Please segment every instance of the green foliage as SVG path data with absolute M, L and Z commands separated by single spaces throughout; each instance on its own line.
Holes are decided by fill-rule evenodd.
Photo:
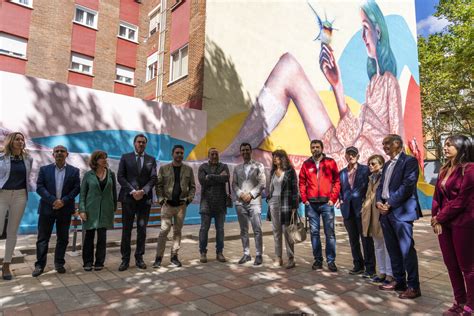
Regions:
M 437 148 L 435 153 L 437 157 L 441 157 L 442 148 L 441 137 L 448 134 L 461 133 L 472 136 L 474 132 L 474 108 L 473 99 L 474 89 L 473 85 L 474 37 L 474 2 L 470 0 L 440 0 L 435 16 L 447 19 L 450 23 L 442 32 L 431 35 L 427 38 L 419 37 L 418 42 L 423 122 L 424 133 L 435 141 Z

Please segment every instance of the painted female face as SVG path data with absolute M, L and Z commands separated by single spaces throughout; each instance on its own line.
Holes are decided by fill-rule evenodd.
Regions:
M 24 137 L 20 134 L 16 134 L 16 135 L 13 141 L 12 145 L 12 149 L 17 150 L 23 150 L 25 146 L 25 142 Z
M 373 160 L 369 161 L 369 169 L 371 173 L 375 173 L 379 172 L 382 167 L 382 165 L 375 159 L 371 159 Z
M 453 145 L 449 139 L 445 142 L 443 150 L 446 158 L 446 159 L 450 160 L 455 158 L 458 152 L 458 151 L 454 145 L 454 143 Z
M 362 23 L 362 38 L 365 44 L 367 51 L 368 56 L 375 59 L 377 55 L 376 54 L 376 47 L 378 40 L 379 33 L 375 27 L 372 24 L 368 18 L 363 10 L 360 10 L 361 17 Z

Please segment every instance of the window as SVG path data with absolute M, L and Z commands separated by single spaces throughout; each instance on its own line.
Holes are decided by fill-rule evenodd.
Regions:
M 33 0 L 10 0 L 10 2 L 16 3 L 22 5 L 30 7 L 32 7 L 32 4 Z
M 11 35 L 4 33 L 0 33 L 0 53 L 17 57 L 26 58 L 27 44 L 27 40 Z
M 157 76 L 158 62 L 157 64 L 158 54 L 157 52 L 148 57 L 147 60 L 146 80 L 147 81 L 149 81 L 153 79 Z
M 187 75 L 188 73 L 188 45 L 186 45 L 171 55 L 171 61 L 170 78 L 170 82 L 172 82 L 178 79 Z
M 74 21 L 80 24 L 94 28 L 97 28 L 97 12 L 87 8 L 80 6 L 76 6 L 75 12 Z
M 134 80 L 134 69 L 118 65 L 117 64 L 116 71 L 116 81 L 119 81 L 123 83 L 129 84 L 133 84 Z
M 119 31 L 119 32 L 118 36 L 122 38 L 136 42 L 137 42 L 138 27 L 124 22 L 120 22 Z
M 160 9 L 159 7 L 153 11 L 150 16 L 149 29 L 149 36 L 153 35 L 154 33 L 159 31 L 159 19 Z
M 90 57 L 83 55 L 75 53 L 72 53 L 71 58 L 71 64 L 70 69 L 76 71 L 92 75 L 93 69 L 93 59 Z

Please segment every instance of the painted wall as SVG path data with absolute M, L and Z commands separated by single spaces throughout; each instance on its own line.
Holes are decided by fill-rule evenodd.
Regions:
M 201 139 L 205 138 L 206 114 L 201 111 L 179 108 L 174 106 L 91 89 L 68 85 L 56 82 L 0 71 L 0 143 L 8 132 L 19 131 L 25 133 L 28 140 L 27 147 L 34 159 L 32 178 L 35 182 L 40 166 L 53 162 L 51 149 L 58 144 L 64 144 L 69 150 L 68 163 L 80 168 L 83 173 L 88 170 L 87 159 L 92 152 L 97 149 L 105 150 L 109 155 L 109 162 L 112 169 L 117 170 L 119 159 L 122 154 L 133 150 L 133 137 L 139 132 L 145 132 L 149 139 L 146 151 L 158 159 L 161 164 L 171 161 L 171 147 L 180 142 L 185 148 L 185 152 L 189 153 Z M 36 193 L 30 191 L 27 209 L 21 224 L 21 232 L 35 232 L 37 224 L 37 207 L 39 198 Z M 199 223 L 197 199 L 188 209 L 187 223 Z M 198 163 L 192 163 L 197 173 Z
M 385 134 L 396 133 L 404 136 L 407 151 L 415 155 L 423 169 L 422 130 L 414 0 L 392 1 L 388 0 L 364 1 L 330 0 L 282 0 L 269 4 L 262 1 L 208 0 L 206 10 L 206 43 L 203 108 L 208 114 L 208 134 L 195 149 L 192 154 L 195 159 L 206 157 L 206 148 L 213 146 L 221 150 L 223 160 L 230 162 L 239 161 L 238 145 L 244 141 L 250 142 L 259 151 L 255 154 L 269 166 L 271 159 L 271 151 L 280 148 L 287 150 L 297 169 L 310 154 L 309 145 L 311 139 L 322 139 L 325 143 L 325 152 L 336 160 L 340 169 L 346 164 L 343 150 L 349 146 L 357 146 L 361 153 L 361 161 L 365 163 L 370 155 L 376 153 L 384 155 L 381 144 Z M 421 183 L 420 192 L 423 207 L 430 208 L 432 188 Z M 371 73 L 368 67 L 369 61 L 376 65 Z M 350 114 L 345 114 L 346 105 Z

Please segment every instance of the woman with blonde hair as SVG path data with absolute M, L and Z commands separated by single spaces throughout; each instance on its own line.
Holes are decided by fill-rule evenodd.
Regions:
M 23 134 L 19 132 L 14 132 L 7 135 L 4 141 L 4 147 L 0 153 L 0 235 L 4 230 L 5 220 L 8 212 L 8 223 L 6 229 L 7 234 L 4 258 L 2 268 L 2 278 L 5 280 L 12 280 L 12 275 L 10 269 L 10 265 L 17 240 L 17 232 L 25 210 L 28 192 L 30 188 L 29 180 L 33 161 L 25 149 L 25 138 Z
M 374 245 L 377 265 L 379 271 L 379 275 L 372 278 L 371 281 L 374 283 L 389 283 L 393 281 L 393 274 L 389 255 L 386 247 L 380 222 L 380 213 L 376 206 L 376 194 L 378 186 L 379 186 L 383 168 L 385 161 L 382 155 L 376 155 L 369 156 L 368 163 L 370 173 L 368 187 L 365 200 L 363 204 L 361 213 L 362 221 L 362 233 L 364 237 L 372 237 L 374 241 Z
M 91 271 L 93 267 L 96 271 L 103 270 L 106 254 L 106 237 L 107 229 L 113 228 L 114 218 L 114 214 L 117 207 L 116 178 L 114 173 L 108 168 L 107 157 L 107 153 L 103 151 L 97 150 L 92 153 L 89 163 L 91 170 L 85 173 L 81 186 L 79 212 L 80 216 L 83 221 L 83 229 L 86 231 L 83 246 L 83 267 L 85 271 Z M 97 232 L 97 240 L 94 262 L 94 240 Z

